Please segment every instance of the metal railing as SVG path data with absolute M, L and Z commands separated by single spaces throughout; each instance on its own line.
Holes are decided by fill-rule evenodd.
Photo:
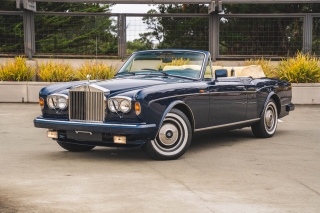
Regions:
M 0 13 L 0 53 L 1 55 L 12 54 L 23 54 L 24 52 L 24 32 L 23 17 L 23 13 L 21 12 L 6 12 L 4 11 Z
M 134 51 L 142 49 L 157 48 L 185 48 L 209 50 L 214 59 L 259 57 L 259 56 L 272 57 L 284 57 L 294 55 L 297 51 L 310 52 L 320 56 L 320 14 L 217 14 L 213 15 L 203 14 L 127 14 L 105 13 L 88 13 L 34 12 L 28 16 L 23 12 L 0 11 L 0 56 L 25 54 L 29 56 L 46 57 L 119 57 L 124 58 Z M 34 33 L 25 27 L 25 22 L 30 26 L 34 25 Z M 28 22 L 24 21 L 29 17 Z
M 35 55 L 44 56 L 44 55 L 55 56 L 81 57 L 86 56 L 86 57 L 95 56 L 118 56 L 118 35 L 117 22 L 118 16 L 114 16 L 110 14 L 80 13 L 49 13 L 47 12 L 43 13 L 37 12 L 35 15 L 35 42 L 36 50 Z
M 315 14 L 311 17 L 313 17 L 312 28 L 312 52 L 317 55 L 320 55 L 320 15 L 316 14 Z
M 281 57 L 294 54 L 298 51 L 302 51 L 303 47 L 303 27 L 304 19 L 303 15 L 296 14 L 292 15 L 288 14 L 274 14 L 270 15 L 262 14 L 255 15 L 255 14 L 248 15 L 220 15 L 219 36 L 219 57 L 234 56 L 232 57 L 256 56 L 256 55 L 269 57 L 276 56 L 281 56 Z

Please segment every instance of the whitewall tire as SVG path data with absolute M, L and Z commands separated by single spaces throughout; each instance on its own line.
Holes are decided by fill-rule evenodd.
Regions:
M 185 153 L 189 146 L 191 142 L 192 136 L 192 130 L 190 122 L 184 113 L 177 109 L 172 109 L 166 116 L 161 126 L 155 139 L 146 142 L 142 147 L 146 154 L 155 159 L 162 160 L 171 160 L 176 159 L 180 157 Z
M 267 138 L 272 137 L 275 133 L 277 128 L 278 120 L 278 112 L 277 107 L 275 103 L 272 99 L 270 99 L 266 106 L 264 110 L 261 118 L 259 122 L 256 123 L 251 126 L 253 134 L 257 137 L 262 138 Z

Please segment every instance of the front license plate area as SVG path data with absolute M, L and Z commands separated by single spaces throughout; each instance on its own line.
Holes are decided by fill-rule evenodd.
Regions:
M 67 138 L 76 140 L 89 141 L 102 141 L 102 133 L 98 133 L 82 131 L 67 131 Z
M 126 136 L 114 136 L 114 143 L 121 144 L 126 144 Z

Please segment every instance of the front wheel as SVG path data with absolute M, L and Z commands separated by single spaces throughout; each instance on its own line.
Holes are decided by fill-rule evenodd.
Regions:
M 60 141 L 57 141 L 58 144 L 63 148 L 69 151 L 74 152 L 81 152 L 88 151 L 92 150 L 95 146 L 88 146 L 84 145 L 72 144 Z
M 176 159 L 180 157 L 185 153 L 189 146 L 191 142 L 192 136 L 192 129 L 190 123 L 188 119 L 184 113 L 177 109 L 172 109 L 166 116 L 163 122 L 155 139 L 146 142 L 142 147 L 146 154 L 151 157 L 158 160 L 171 160 Z
M 264 110 L 261 118 L 259 122 L 256 123 L 251 126 L 253 134 L 257 137 L 262 138 L 267 138 L 272 137 L 275 133 L 277 127 L 278 119 L 278 114 L 276 105 L 274 101 L 272 100 L 270 100 L 266 106 Z

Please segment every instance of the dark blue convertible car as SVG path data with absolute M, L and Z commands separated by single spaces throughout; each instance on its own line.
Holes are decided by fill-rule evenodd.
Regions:
M 158 50 L 140 51 L 133 54 L 111 80 L 101 81 L 97 80 L 72 82 L 51 85 L 42 89 L 39 96 L 42 115 L 33 120 L 35 127 L 48 129 L 48 137 L 54 139 L 63 148 L 70 151 L 88 151 L 97 146 L 126 147 L 136 147 L 141 146 L 146 153 L 153 158 L 163 160 L 176 159 L 183 155 L 189 147 L 194 132 L 206 130 L 228 130 L 246 127 L 251 127 L 253 134 L 257 137 L 265 138 L 272 137 L 276 131 L 278 119 L 287 115 L 295 108 L 291 102 L 292 94 L 292 88 L 290 83 L 285 81 L 266 78 L 260 66 L 236 67 L 220 67 L 211 65 L 210 55 L 207 51 L 184 50 L 167 50 Z

